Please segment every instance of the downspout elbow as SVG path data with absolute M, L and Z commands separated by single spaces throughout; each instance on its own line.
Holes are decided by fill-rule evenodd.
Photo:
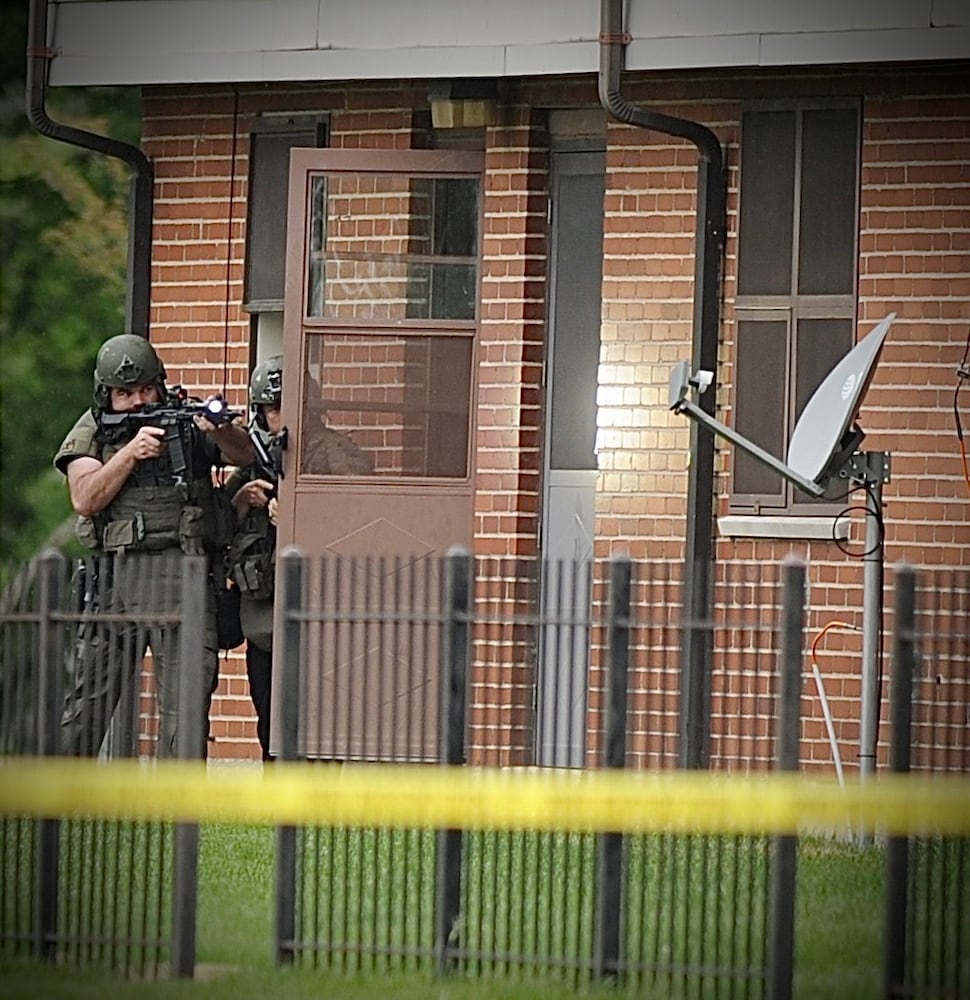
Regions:
M 696 146 L 701 157 L 719 173 L 723 168 L 723 156 L 720 142 L 711 130 L 701 123 L 635 107 L 623 97 L 620 91 L 620 77 L 624 59 L 624 50 L 631 40 L 629 33 L 617 30 L 622 24 L 622 0 L 601 0 L 600 57 L 598 79 L 599 102 L 614 118 L 626 124 L 645 129 L 650 129 L 689 140 Z
M 700 123 L 667 115 L 659 112 L 648 111 L 635 107 L 625 100 L 617 89 L 601 86 L 600 93 L 601 103 L 607 111 L 620 121 L 633 126 L 687 139 L 695 145 L 701 158 L 707 162 L 719 172 L 722 168 L 723 155 L 721 145 L 712 131 Z
M 48 65 L 55 52 L 47 46 L 47 33 L 49 0 L 30 0 L 28 20 L 28 44 L 26 64 L 26 112 L 31 125 L 42 135 L 121 159 L 130 165 L 139 174 L 152 174 L 152 164 L 139 148 L 119 140 L 62 124 L 52 119 L 46 109 Z

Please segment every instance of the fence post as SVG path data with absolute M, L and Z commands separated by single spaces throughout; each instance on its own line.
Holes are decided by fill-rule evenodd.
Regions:
M 711 725 L 711 680 L 712 638 L 710 624 L 705 618 L 710 614 L 710 568 L 707 562 L 699 561 L 685 566 L 683 620 L 680 712 L 678 722 L 678 764 L 679 768 L 704 770 L 708 768 Z
M 274 658 L 275 689 L 281 696 L 273 698 L 273 708 L 279 723 L 277 760 L 284 762 L 297 761 L 299 752 L 298 736 L 301 700 L 302 632 L 299 616 L 304 600 L 304 555 L 298 547 L 290 546 L 280 555 L 279 618 L 282 629 L 282 644 L 276 643 L 280 656 Z M 295 957 L 296 929 L 296 885 L 297 877 L 296 826 L 281 825 L 276 827 L 276 876 L 275 955 L 276 965 L 292 964 Z
M 59 754 L 59 721 L 61 706 L 61 673 L 63 669 L 63 626 L 52 617 L 61 610 L 66 559 L 57 551 L 49 548 L 39 558 L 38 598 L 39 602 L 38 654 L 37 751 L 39 756 L 50 757 Z M 39 959 L 54 961 L 56 956 L 59 850 L 59 819 L 45 818 L 38 821 L 35 826 L 37 868 L 35 876 L 34 925 L 34 952 Z
M 606 677 L 606 704 L 603 766 L 607 769 L 623 769 L 626 761 L 626 726 L 629 655 L 632 564 L 626 555 L 613 557 L 610 562 L 610 582 L 608 600 L 608 659 Z M 623 837 L 621 833 L 606 832 L 596 835 L 596 881 L 593 970 L 596 979 L 603 979 L 617 971 L 620 955 L 620 917 L 622 893 Z
M 889 756 L 890 773 L 906 773 L 910 771 L 911 752 L 913 680 L 916 668 L 915 625 L 915 570 L 908 565 L 896 568 L 890 702 L 891 724 Z M 909 837 L 891 836 L 887 839 L 884 956 L 884 996 L 888 999 L 902 996 L 906 971 L 907 902 L 909 873 Z
M 441 654 L 439 723 L 439 763 L 443 766 L 459 766 L 465 762 L 465 736 L 471 595 L 472 557 L 466 549 L 454 545 L 445 556 L 445 573 L 443 593 L 443 627 Z M 462 830 L 440 829 L 437 835 L 435 923 L 435 949 L 438 959 L 438 971 L 444 975 L 448 970 L 461 908 Z
M 795 773 L 799 767 L 800 712 L 806 569 L 803 560 L 788 555 L 782 565 L 783 587 L 778 724 L 776 739 L 776 769 Z M 791 1000 L 793 984 L 794 929 L 797 855 L 797 837 L 793 835 L 778 835 L 772 838 L 772 885 L 770 926 L 768 948 L 768 1000 Z
M 176 735 L 176 754 L 179 760 L 197 760 L 205 743 L 207 719 L 203 710 L 204 695 L 199 651 L 204 648 L 205 635 L 204 622 L 208 581 L 207 559 L 201 556 L 182 556 L 181 591 L 181 620 L 179 632 L 178 723 Z M 195 970 L 199 843 L 199 823 L 176 823 L 174 837 L 174 854 L 172 952 L 171 962 L 172 974 L 178 978 L 192 978 Z

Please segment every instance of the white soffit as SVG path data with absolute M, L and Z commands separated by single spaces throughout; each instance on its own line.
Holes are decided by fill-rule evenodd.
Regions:
M 531 76 L 596 72 L 599 61 L 600 0 L 50 0 L 50 41 L 56 53 L 49 78 L 52 85 L 83 85 L 301 81 L 492 76 Z M 970 4 L 965 0 L 815 0 L 810 4 L 790 4 L 773 0 L 683 0 L 662 4 L 652 0 L 626 0 L 627 28 L 633 39 L 626 52 L 627 70 L 714 68 L 970 58 Z
M 795 65 L 813 63 L 891 62 L 913 60 L 957 60 L 967 58 L 970 53 L 970 28 L 942 31 L 936 28 L 908 29 L 870 31 L 861 35 L 855 32 L 832 32 L 812 38 L 802 35 L 768 36 L 763 39 L 761 64 L 768 66 Z

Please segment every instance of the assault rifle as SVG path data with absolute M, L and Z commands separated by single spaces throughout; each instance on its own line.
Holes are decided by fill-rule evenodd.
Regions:
M 256 454 L 256 465 L 260 476 L 273 484 L 273 492 L 275 493 L 278 481 L 284 478 L 280 452 L 286 448 L 287 431 L 284 427 L 269 448 L 258 429 L 251 424 L 247 429 Z
M 184 478 L 188 468 L 182 434 L 183 430 L 194 426 L 193 418 L 199 414 L 216 426 L 226 425 L 242 414 L 231 410 L 219 394 L 204 402 L 189 396 L 181 386 L 176 385 L 169 389 L 165 402 L 147 404 L 137 410 L 100 414 L 100 425 L 106 432 L 123 431 L 132 437 L 143 427 L 157 427 L 165 431 L 164 438 L 171 463 L 172 473 L 177 479 Z

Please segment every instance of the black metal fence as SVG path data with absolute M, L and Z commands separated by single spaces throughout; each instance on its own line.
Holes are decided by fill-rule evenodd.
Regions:
M 203 608 L 206 600 L 207 572 L 204 560 L 156 555 L 70 562 L 51 552 L 6 577 L 0 607 L 0 750 L 4 757 L 73 755 L 154 758 L 160 731 L 158 700 L 145 659 L 180 656 L 182 663 L 197 665 L 203 642 Z M 197 862 L 197 829 L 189 824 L 48 818 L 34 822 L 6 815 L 0 819 L 0 954 L 29 954 L 82 967 L 108 967 L 140 979 L 175 972 L 190 975 L 194 962 L 195 866 Z M 197 757 L 204 726 L 200 669 L 171 671 L 179 757 Z
M 944 574 L 947 587 L 917 589 L 917 575 L 911 568 L 897 572 L 895 596 L 892 677 L 890 770 L 904 774 L 916 766 L 934 773 L 970 774 L 970 574 Z M 970 840 L 963 838 L 892 838 L 887 843 L 884 987 L 886 998 L 927 997 L 960 997 L 970 995 Z
M 282 640 L 274 674 L 274 752 L 284 760 L 311 760 L 324 769 L 349 761 L 408 761 L 508 767 L 674 769 L 680 758 L 680 603 L 676 567 L 664 564 L 553 565 L 454 554 L 445 559 L 307 559 L 292 551 L 282 558 L 279 593 Z M 310 827 L 279 829 L 277 836 L 276 952 L 278 961 L 337 970 L 418 971 L 496 977 L 553 977 L 577 986 L 606 979 L 669 997 L 786 997 L 792 991 L 797 845 L 795 837 L 595 834 L 566 829 L 554 832 Z M 194 965 L 197 829 L 191 825 L 4 817 L 0 826 L 0 954 L 27 954 L 83 965 L 106 965 L 138 976 L 189 975 Z M 139 649 L 147 630 L 182 623 L 177 635 L 186 665 L 201 645 L 204 567 L 180 569 L 180 593 L 137 615 L 103 611 L 106 592 L 93 603 L 69 565 L 50 555 L 6 581 L 0 616 L 0 747 L 4 756 L 57 753 L 79 651 L 91 635 L 109 638 L 106 649 Z M 712 621 L 703 623 L 715 654 L 710 689 L 709 765 L 719 770 L 747 772 L 797 767 L 805 632 L 804 569 L 795 562 L 784 567 L 721 566 Z M 967 709 L 970 680 L 970 574 L 920 574 L 919 592 L 902 571 L 893 612 L 893 768 L 969 772 Z M 908 839 L 887 843 L 885 996 L 962 996 L 970 990 L 970 861 L 965 840 Z M 152 756 L 158 725 L 150 670 L 138 670 L 122 683 L 118 699 L 97 711 L 106 731 L 100 754 Z M 200 677 L 181 683 L 183 734 L 199 728 Z M 111 638 L 116 624 L 131 626 L 124 648 Z
M 293 552 L 284 557 L 280 598 L 285 654 L 277 668 L 276 691 L 300 691 L 300 699 L 285 699 L 276 733 L 283 760 L 399 760 L 403 741 L 414 759 L 524 766 L 674 767 L 677 760 L 676 660 L 668 655 L 679 646 L 679 623 L 671 618 L 672 580 L 633 577 L 633 564 L 623 558 L 598 567 L 452 555 L 442 563 L 365 560 L 352 571 L 339 559 L 305 560 Z M 615 834 L 474 831 L 334 830 L 328 827 L 281 830 L 277 949 L 282 959 L 327 967 L 393 971 L 416 967 L 490 976 L 536 972 L 580 985 L 615 978 L 686 996 L 710 994 L 712 986 L 739 998 L 767 996 L 772 871 L 785 881 L 774 889 L 775 899 L 794 899 L 794 867 L 772 865 L 770 838 L 737 836 L 622 836 Z M 773 732 L 777 693 L 759 678 L 744 708 Z M 735 746 L 757 748 L 749 757 L 738 751 L 725 765 L 745 771 L 767 766 L 764 736 Z M 779 981 L 791 982 L 791 921 L 788 940 L 776 947 Z M 370 678 L 368 664 L 400 664 L 399 674 L 385 666 L 383 686 Z M 793 638 L 796 704 L 800 629 Z M 772 644 L 778 624 L 774 620 L 758 639 Z M 399 612 L 398 594 L 407 595 L 405 615 Z M 789 598 L 800 615 L 803 602 Z

